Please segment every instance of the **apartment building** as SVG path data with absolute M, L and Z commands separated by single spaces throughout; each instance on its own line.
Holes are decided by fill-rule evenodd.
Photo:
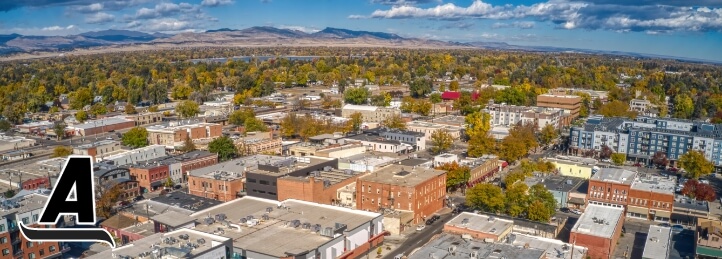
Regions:
M 510 105 L 504 103 L 496 104 L 491 102 L 483 111 L 491 115 L 491 124 L 494 126 L 505 126 L 510 127 L 519 124 L 534 124 L 540 130 L 547 125 L 551 125 L 556 128 L 559 128 L 565 126 L 563 118 L 564 114 L 564 110 L 557 108 L 534 107 Z
M 234 141 L 239 151 L 242 155 L 267 154 L 280 154 L 282 150 L 282 140 L 280 137 L 276 138 L 273 137 L 271 132 L 249 132 L 247 136 L 238 139 Z
M 102 161 L 104 157 L 122 152 L 124 152 L 120 142 L 115 140 L 103 140 L 92 143 L 79 145 L 73 148 L 73 155 L 88 155 L 92 157 L 94 162 L 98 162 Z
M 691 150 L 696 150 L 704 153 L 705 157 L 715 165 L 717 172 L 722 172 L 722 124 L 714 124 L 698 121 L 664 118 L 637 117 L 636 119 L 612 118 L 606 118 L 602 116 L 589 117 L 585 125 L 578 127 L 572 127 L 570 131 L 570 152 L 577 154 L 590 150 L 600 151 L 602 146 L 606 145 L 616 153 L 626 154 L 628 160 L 649 164 L 653 155 L 657 152 L 663 152 L 670 161 L 670 165 L 674 166 L 679 157 Z
M 565 113 L 571 115 L 572 119 L 575 119 L 579 117 L 579 113 L 581 109 L 582 103 L 582 97 L 575 95 L 563 95 L 547 94 L 537 95 L 537 106 L 540 107 L 553 108 L 557 108 L 565 110 Z
M 356 208 L 360 210 L 375 211 L 383 211 L 384 209 L 414 211 L 413 224 L 421 223 L 446 205 L 446 171 L 423 167 L 415 167 L 393 164 L 357 179 L 357 203 Z
M 590 178 L 587 199 L 589 204 L 594 204 L 621 208 L 625 209 L 626 215 L 631 218 L 635 218 L 665 222 L 669 222 L 675 201 L 674 196 L 674 181 L 663 177 L 647 175 L 623 169 L 615 168 L 603 168 Z
M 240 164 L 238 159 L 187 171 L 188 185 L 189 193 L 198 196 L 213 199 L 220 201 L 225 202 L 241 197 L 245 194 L 244 175 L 247 169 L 245 164 Z
M 24 195 L 16 196 L 12 198 L 3 200 L 0 204 L 1 209 L 0 212 L 0 258 L 62 258 L 62 253 L 70 250 L 62 242 L 35 242 L 29 241 L 20 233 L 19 226 L 20 222 L 29 227 L 34 228 L 58 227 L 38 224 L 39 216 L 48 199 L 45 195 L 34 193 Z
M 171 122 L 166 124 L 147 127 L 148 135 L 148 140 L 150 145 L 162 145 L 169 149 L 173 149 L 182 147 L 186 139 L 189 138 L 194 141 L 201 140 L 211 140 L 221 136 L 222 134 L 222 125 L 213 123 L 198 122 L 192 121 L 181 121 L 177 122 Z
M 400 113 L 399 109 L 373 106 L 365 105 L 359 105 L 347 104 L 343 106 L 341 111 L 342 117 L 346 118 L 350 118 L 352 114 L 357 113 L 357 112 L 362 114 L 363 122 L 368 123 L 379 123 L 383 121 L 387 118 L 394 115 L 399 115 Z

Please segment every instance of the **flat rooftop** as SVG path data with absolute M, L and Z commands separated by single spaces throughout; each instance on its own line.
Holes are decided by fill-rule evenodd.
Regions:
M 371 182 L 394 185 L 410 187 L 416 186 L 421 183 L 444 174 L 446 174 L 446 171 L 433 169 L 434 168 L 417 167 L 413 167 L 395 164 L 393 164 L 388 166 L 360 178 L 363 181 Z
M 124 119 L 126 118 L 116 117 L 107 117 L 109 118 L 106 118 L 95 120 L 88 121 L 84 122 L 86 123 L 69 126 L 70 128 L 83 129 L 87 129 L 117 124 L 129 122 L 133 122 L 132 120 Z
M 464 129 L 462 128 L 464 127 L 459 126 L 444 124 L 432 122 L 424 121 L 413 121 L 406 123 L 407 128 L 408 127 L 421 127 L 435 129 L 446 129 L 451 131 Z
M 551 162 L 570 163 L 576 164 L 587 165 L 588 165 L 592 166 L 597 164 L 598 162 L 596 159 L 579 157 L 571 156 L 557 156 L 553 158 L 545 158 L 543 159 Z
M 448 125 L 461 126 L 465 125 L 465 116 L 449 115 L 447 116 L 446 116 L 435 118 L 428 120 L 428 122 L 435 123 L 444 124 Z
M 221 125 L 214 123 L 207 123 L 200 120 L 183 121 L 182 120 L 169 122 L 163 124 L 150 126 L 146 127 L 147 131 L 163 132 L 167 132 L 171 133 L 180 130 L 191 128 L 204 127 L 208 126 Z
M 662 177 L 653 175 L 649 175 L 639 174 L 632 184 L 631 189 L 637 190 L 648 191 L 663 194 L 674 195 L 675 181 L 666 177 Z
M 291 254 L 297 254 L 317 248 L 335 239 L 326 235 L 321 235 L 317 229 L 323 230 L 330 226 L 336 231 L 338 224 L 344 224 L 347 230 L 355 229 L 381 216 L 380 214 L 309 202 L 290 199 L 282 202 L 246 196 L 191 215 L 201 223 L 194 228 L 197 230 L 210 233 L 218 232 L 219 228 L 224 232 L 223 236 L 230 237 L 236 247 L 276 257 L 287 257 Z M 253 219 L 264 220 L 261 224 L 249 226 L 246 222 L 250 215 Z M 208 214 L 215 219 L 222 213 L 225 222 L 218 220 L 207 220 Z M 240 227 L 240 231 L 235 228 L 229 228 L 227 224 L 235 224 Z
M 547 259 L 548 258 L 577 259 L 584 259 L 587 252 L 588 248 L 582 246 L 566 243 L 560 240 L 540 237 L 531 235 L 511 233 L 509 236 L 507 243 L 510 243 L 515 246 L 519 247 L 523 247 L 528 244 L 529 248 L 544 250 Z M 574 252 L 570 252 L 573 247 Z
M 669 257 L 669 248 L 671 237 L 671 228 L 654 225 L 650 225 L 649 231 L 647 237 L 643 252 L 642 258 L 665 259 Z
M 172 227 L 177 227 L 190 222 L 194 222 L 194 219 L 186 214 L 175 211 L 170 211 L 151 217 L 152 220 L 156 222 L 171 226 Z
M 34 193 L 20 197 L 17 196 L 12 199 L 6 199 L 0 202 L 0 207 L 2 207 L 2 210 L 0 210 L 0 216 L 4 217 L 4 216 L 15 213 L 19 214 L 31 211 L 42 209 L 45 205 L 49 197 L 41 194 Z
M 365 165 L 374 166 L 389 163 L 397 159 L 392 157 L 372 154 L 368 153 L 359 154 L 343 158 L 339 158 L 340 163 L 341 162 L 356 163 L 360 163 Z
M 221 204 L 222 202 L 212 199 L 199 196 L 192 195 L 181 191 L 175 191 L 151 199 L 152 202 L 163 204 L 180 208 L 192 211 L 198 211 L 206 209 Z M 162 213 L 166 211 L 161 211 Z
M 276 176 L 283 176 L 305 168 L 318 165 L 327 162 L 337 160 L 334 158 L 327 158 L 314 156 L 294 157 L 268 156 L 269 155 L 256 155 L 243 158 L 239 165 L 245 165 L 251 167 L 246 172 L 258 174 Z
M 120 141 L 112 140 L 102 140 L 91 143 L 79 145 L 74 148 L 79 149 L 86 149 L 100 146 L 116 144 L 120 144 Z
M 467 259 L 472 258 L 511 259 L 535 259 L 544 258 L 545 251 L 538 249 L 520 247 L 502 243 L 485 243 L 480 240 L 468 240 L 462 239 L 460 235 L 442 234 L 420 248 L 414 253 L 407 258 L 410 259 L 426 259 L 430 258 L 445 259 Z M 449 253 L 450 247 L 454 247 L 454 254 Z
M 613 207 L 591 204 L 589 204 L 572 229 L 572 232 L 606 238 L 611 238 L 614 234 L 617 224 L 621 224 L 620 220 L 621 220 L 624 212 L 624 208 Z
M 309 181 L 310 177 L 314 177 L 315 182 L 324 182 L 328 181 L 328 184 L 333 185 L 343 181 L 350 178 L 363 174 L 363 173 L 351 170 L 351 169 L 342 170 L 331 168 L 327 168 L 319 171 L 313 171 L 307 176 L 293 176 L 287 175 L 280 178 L 281 179 L 296 181 L 307 182 Z
M 483 215 L 466 212 L 463 212 L 458 215 L 445 224 L 459 228 L 467 229 L 484 233 L 488 233 L 498 235 L 502 233 L 513 226 L 513 221 L 499 218 L 492 216 Z
M 635 180 L 637 176 L 636 172 L 619 168 L 601 168 L 598 172 L 593 175 L 590 180 L 606 182 L 618 183 L 622 184 L 631 185 Z
M 121 258 L 124 256 L 135 258 L 140 258 L 140 254 L 148 254 L 148 259 L 156 249 L 164 255 L 163 258 L 167 256 L 171 258 L 191 258 L 212 249 L 223 245 L 223 243 L 229 241 L 229 238 L 184 228 L 172 232 L 164 233 L 157 233 L 133 242 L 127 245 L 113 249 L 103 251 L 85 258 L 94 259 Z
M 191 176 L 205 178 L 222 180 L 227 181 L 232 181 L 244 178 L 244 173 L 251 168 L 244 163 L 238 161 L 237 159 L 228 161 L 201 168 L 193 170 L 187 171 Z

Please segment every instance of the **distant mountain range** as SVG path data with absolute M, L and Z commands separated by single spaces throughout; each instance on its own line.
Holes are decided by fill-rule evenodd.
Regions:
M 396 34 L 380 32 L 359 31 L 337 28 L 328 28 L 312 33 L 307 33 L 299 30 L 285 29 L 267 26 L 259 26 L 243 29 L 237 29 L 223 28 L 195 33 L 181 33 L 173 35 L 158 33 L 151 34 L 142 32 L 126 30 L 107 30 L 64 36 L 33 36 L 16 34 L 0 35 L 0 57 L 16 54 L 31 54 L 40 57 L 37 53 L 44 53 L 45 57 L 57 52 L 74 51 L 78 53 L 85 49 L 125 49 L 129 47 L 142 45 L 144 49 L 176 47 L 179 45 L 203 47 L 222 46 L 226 47 L 263 46 L 327 46 L 372 47 L 427 48 L 454 48 L 477 49 L 508 50 L 544 52 L 571 52 L 595 54 L 604 54 L 673 59 L 688 61 L 719 63 L 715 62 L 658 55 L 652 55 L 623 52 L 590 50 L 567 48 L 511 45 L 503 42 L 469 42 L 465 43 L 402 37 Z

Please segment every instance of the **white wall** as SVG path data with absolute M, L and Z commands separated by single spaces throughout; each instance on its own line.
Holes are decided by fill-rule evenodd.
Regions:
M 221 245 L 199 256 L 193 258 L 202 259 L 213 259 L 226 258 L 226 251 L 225 246 Z M 211 245 L 221 244 L 221 243 L 213 241 L 212 243 L 214 243 Z

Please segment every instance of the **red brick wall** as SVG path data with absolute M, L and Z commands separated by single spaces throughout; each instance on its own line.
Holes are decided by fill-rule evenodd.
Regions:
M 6 232 L 0 234 L 0 238 L 5 237 L 7 241 L 3 244 L 0 244 L 0 251 L 7 249 L 9 250 L 10 254 L 9 256 L 3 256 L 0 252 L 0 258 L 16 258 L 11 256 L 13 255 L 12 242 L 10 241 L 19 239 L 23 258 L 30 258 L 29 254 L 32 253 L 34 254 L 35 258 L 44 258 L 53 255 L 59 254 L 62 248 L 60 247 L 58 242 L 44 242 L 41 244 L 37 242 L 32 242 L 32 247 L 27 247 L 28 240 L 18 231 L 8 232 L 6 228 Z M 35 224 L 28 227 L 41 228 L 47 228 L 43 225 L 39 225 Z M 50 252 L 50 246 L 54 246 L 55 250 L 54 252 Z M 43 251 L 43 255 L 39 255 L 41 250 Z
M 615 248 L 616 250 L 617 243 L 620 237 L 623 225 L 624 219 L 624 213 L 619 222 L 616 226 L 614 233 L 610 239 L 575 232 L 571 232 L 570 237 L 570 243 L 586 247 L 588 248 L 588 256 L 594 259 L 605 259 L 612 258 Z
M 169 176 L 169 170 L 167 165 L 162 165 L 157 167 L 147 168 L 130 168 L 130 174 L 134 180 L 138 181 L 140 187 L 144 188 L 150 191 L 155 190 L 151 187 L 151 183 L 158 181 L 165 181 Z
M 213 138 L 220 137 L 222 134 L 222 125 L 218 124 L 219 125 L 212 125 L 208 126 L 210 129 L 210 135 L 207 137 Z
M 623 205 L 627 205 L 629 199 L 630 191 L 630 187 L 629 185 L 614 183 L 591 180 L 589 182 L 589 188 L 587 194 L 587 200 L 590 200 L 603 202 Z M 616 196 L 626 196 L 626 198 L 617 198 L 617 200 L 614 200 L 615 191 L 617 191 Z M 603 195 L 600 197 L 595 197 L 594 195 L 595 190 Z
M 85 136 L 89 136 L 102 133 L 108 132 L 112 130 L 116 130 L 114 131 L 131 128 L 135 126 L 135 122 L 133 121 L 128 121 L 126 122 L 110 125 L 106 125 L 102 126 L 98 125 L 97 127 L 89 128 L 84 130 Z
M 40 188 L 50 188 L 49 184 L 48 179 L 47 177 L 42 177 L 38 178 L 32 179 L 22 182 L 22 188 L 26 190 L 34 190 Z
M 448 225 L 444 225 L 443 230 L 445 232 L 461 235 L 467 234 L 472 236 L 473 238 L 482 240 L 486 238 L 493 238 L 494 240 L 498 240 L 500 236 L 488 233 L 483 233 L 478 231 L 470 230 L 472 229 L 461 228 L 454 226 Z
M 188 179 L 188 183 L 189 193 L 193 195 L 214 199 L 221 201 L 229 201 L 234 199 L 238 196 L 236 194 L 244 189 L 244 186 L 241 178 L 231 181 L 218 180 L 210 178 L 198 177 L 190 175 Z M 203 183 L 207 186 L 205 188 Z
M 372 211 L 376 212 L 382 207 L 414 211 L 414 223 L 419 223 L 435 213 L 443 207 L 446 194 L 446 173 L 437 177 L 432 178 L 413 187 L 408 187 L 386 184 L 365 181 L 361 178 L 357 181 L 356 192 L 357 192 L 356 199 L 357 209 Z M 394 197 L 392 205 L 389 198 L 392 193 Z M 411 206 L 409 209 L 409 202 Z
M 674 196 L 670 194 L 663 194 L 649 191 L 637 190 L 631 189 L 629 185 L 596 181 L 590 180 L 587 195 L 587 200 L 604 202 L 623 205 L 631 205 L 639 207 L 644 207 L 655 210 L 673 211 Z M 613 197 L 616 189 L 619 192 L 616 194 L 624 196 L 624 192 L 626 192 L 626 199 L 620 200 L 619 198 L 615 201 Z M 603 195 L 603 197 L 594 197 L 595 189 L 599 192 L 600 188 Z M 608 193 L 610 197 L 606 197 Z
M 278 200 L 281 201 L 288 199 L 295 199 L 307 201 L 324 204 L 331 204 L 337 200 L 337 190 L 356 181 L 357 178 L 361 176 L 361 174 L 356 175 L 338 183 L 325 188 L 322 180 L 316 181 L 314 177 L 310 177 L 305 181 L 296 180 L 297 178 L 284 177 L 277 180 L 278 192 Z

